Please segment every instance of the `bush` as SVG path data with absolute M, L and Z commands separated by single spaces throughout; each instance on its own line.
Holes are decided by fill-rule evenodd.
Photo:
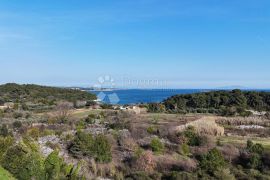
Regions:
M 221 179 L 228 180 L 235 180 L 235 179 L 234 175 L 230 172 L 230 169 L 222 169 L 220 170 L 215 172 L 214 175 L 216 179 L 218 179 L 223 180 Z
M 200 167 L 204 170 L 211 174 L 212 174 L 216 171 L 220 170 L 221 169 L 225 166 L 225 161 L 221 153 L 215 148 L 211 150 L 205 155 L 203 155 L 201 160 L 200 161 Z
M 21 118 L 23 117 L 23 113 L 21 112 L 17 112 L 17 111 L 13 113 L 13 117 L 16 119 Z
M 166 111 L 165 110 L 165 106 L 163 104 L 157 103 L 152 103 L 148 104 L 148 108 L 147 106 L 148 112 L 158 113 Z
M 45 175 L 46 179 L 50 180 L 54 180 L 55 178 L 55 180 L 59 179 L 60 175 L 61 168 L 62 164 L 62 159 L 58 157 L 59 152 L 57 151 L 53 151 L 46 159 L 44 165 L 45 163 Z
M 136 171 L 138 172 L 133 172 L 133 173 L 129 175 L 127 179 L 132 180 L 154 180 L 149 176 L 151 175 L 147 172 L 141 171 Z
M 158 134 L 158 130 L 159 132 L 158 128 L 154 127 L 155 126 L 151 126 L 147 128 L 147 132 L 150 134 Z
M 261 155 L 264 151 L 264 149 L 262 145 L 263 144 L 257 144 L 259 143 L 254 144 L 251 140 L 248 140 L 247 143 L 247 150 L 251 153 L 256 153 Z
M 20 121 L 14 121 L 16 122 L 12 122 L 14 123 L 12 124 L 14 129 L 18 129 L 22 127 L 22 122 Z
M 27 147 L 24 143 L 21 143 L 14 146 L 10 147 L 4 155 L 2 160 L 1 162 L 2 166 L 10 172 L 18 179 L 24 180 L 35 179 L 43 179 L 44 175 L 44 168 L 43 161 L 41 155 L 36 152 L 32 151 L 31 148 Z
M 84 121 L 80 121 L 76 123 L 76 130 L 78 131 L 84 129 L 86 129 L 86 125 Z
M 7 136 L 11 136 L 12 134 L 9 130 L 7 125 L 5 124 L 3 124 L 0 128 L 0 136 L 7 137 Z
M 96 115 L 92 114 L 88 115 L 88 116 L 85 120 L 86 123 L 89 124 L 94 124 L 95 123 Z
M 103 109 L 113 109 L 113 106 L 110 104 L 102 104 L 99 106 Z
M 195 128 L 193 126 L 189 126 L 184 132 L 184 135 L 187 139 L 187 144 L 191 146 L 200 146 L 202 144 L 201 139 L 201 137 L 195 132 Z
M 13 138 L 9 136 L 7 137 L 0 137 L 0 159 L 1 161 L 2 157 L 9 147 L 10 148 L 14 143 L 14 138 Z
M 225 159 L 226 160 L 231 163 L 238 159 L 240 155 L 239 149 L 232 145 L 226 145 L 224 146 L 223 146 L 221 151 Z
M 166 179 L 175 180 L 197 180 L 198 178 L 197 176 L 191 173 L 185 172 L 173 172 L 167 177 L 166 178 Z
M 82 156 L 87 156 L 94 157 L 96 161 L 101 162 L 110 162 L 112 158 L 111 151 L 111 147 L 109 142 L 107 138 L 103 135 L 99 135 L 94 138 L 93 138 L 91 134 L 87 134 L 83 132 L 79 131 L 76 134 L 76 135 L 69 148 L 70 153 L 77 157 Z
M 107 138 L 103 135 L 98 135 L 95 139 L 93 144 L 91 152 L 94 156 L 96 160 L 96 161 L 101 162 L 110 162 L 112 159 L 111 151 L 111 147 L 109 142 Z
M 253 169 L 257 169 L 261 168 L 262 164 L 262 159 L 260 155 L 255 153 L 254 154 L 253 153 L 249 159 L 248 166 L 248 167 Z
M 158 153 L 163 153 L 163 152 L 165 148 L 164 144 L 161 142 L 159 138 L 153 138 L 150 144 L 150 146 L 153 152 Z
M 27 131 L 27 135 L 28 135 L 36 140 L 40 137 L 40 133 L 39 128 L 35 127 L 32 128 Z
M 190 154 L 190 150 L 189 146 L 185 143 L 179 146 L 179 153 L 185 156 L 188 156 Z
M 138 157 L 140 158 L 137 158 L 134 164 L 134 166 L 135 170 L 140 171 L 149 172 L 149 173 L 153 172 L 157 165 L 154 159 L 153 155 L 151 151 L 147 151 L 143 153 Z
M 93 143 L 93 138 L 91 134 L 87 134 L 83 132 L 79 131 L 77 131 L 77 132 L 74 139 L 71 144 L 69 148 L 69 152 L 74 156 L 77 157 L 84 156 L 90 153 L 91 152 L 89 152 Z

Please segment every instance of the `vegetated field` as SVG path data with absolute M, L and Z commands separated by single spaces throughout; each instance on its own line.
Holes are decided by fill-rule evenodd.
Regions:
M 192 113 L 184 115 L 179 114 L 157 113 L 144 113 L 133 116 L 131 123 L 135 128 L 140 129 L 146 129 L 150 126 L 153 125 L 162 129 L 167 130 L 171 130 L 175 127 L 183 125 L 199 120 L 203 118 L 207 121 L 207 119 L 219 119 L 222 117 L 206 114 L 196 114 Z M 247 140 L 251 140 L 255 143 L 260 143 L 266 148 L 270 150 L 270 137 L 257 137 L 256 134 L 253 136 L 249 134 L 248 136 L 241 136 L 244 130 L 234 129 L 235 134 L 233 135 L 228 134 L 234 126 L 228 126 L 224 125 L 226 133 L 222 136 L 218 138 L 222 144 L 234 144 L 238 146 L 242 146 L 242 147 L 246 145 Z M 98 114 L 101 112 L 109 112 L 107 111 L 116 112 L 113 110 L 89 109 L 77 109 L 72 112 L 71 116 L 78 119 L 85 118 L 90 114 Z M 269 120 L 260 120 L 260 118 L 256 118 L 249 122 L 250 124 L 254 124 L 254 120 L 258 124 L 265 121 L 270 122 Z M 237 120 L 241 120 L 248 124 L 246 118 L 238 117 Z
M 224 136 L 220 137 L 220 142 L 223 144 L 233 144 L 237 146 L 242 146 L 242 147 L 246 145 L 247 140 L 250 140 L 254 142 L 255 143 L 259 143 L 263 145 L 266 149 L 270 150 L 270 137 L 266 138 L 259 137 L 255 137 L 239 136 Z
M 217 120 L 223 117 L 205 114 L 195 114 L 193 113 L 184 115 L 180 114 L 157 113 L 145 113 L 136 115 L 131 124 L 136 128 L 141 128 L 145 129 L 153 124 L 158 127 L 162 129 L 166 129 L 171 130 L 175 127 L 183 125 L 202 119 L 212 121 L 212 119 Z M 253 142 L 262 144 L 266 148 L 270 150 L 270 137 L 257 137 L 256 135 L 252 136 L 253 135 L 241 136 L 242 130 L 234 130 L 235 134 L 233 135 L 228 135 L 228 132 L 222 136 L 218 138 L 222 144 L 234 144 L 238 146 L 245 146 L 248 139 L 253 141 Z M 98 114 L 104 110 L 81 109 L 73 111 L 72 116 L 78 118 L 84 118 L 91 114 Z M 261 118 L 253 118 L 253 121 L 249 121 L 250 125 L 254 123 L 258 124 Z M 246 122 L 244 118 L 238 116 L 238 120 L 242 119 L 243 123 Z M 237 125 L 232 125 L 228 128 L 233 128 Z M 225 128 L 229 126 L 224 126 L 226 131 L 231 131 Z M 267 121 L 270 122 L 270 120 Z
M 121 108 L 106 105 L 97 109 L 98 105 L 84 105 L 79 108 L 77 102 L 73 103 L 64 98 L 53 102 L 53 108 L 38 112 L 31 109 L 25 108 L 25 101 L 16 101 L 17 106 L 4 109 L 0 111 L 0 165 L 4 168 L 0 169 L 0 179 L 4 179 L 9 176 L 8 172 L 18 179 L 41 179 L 58 177 L 55 179 L 96 179 L 100 178 L 137 180 L 146 179 L 152 180 L 205 179 L 270 179 L 270 125 L 269 114 L 261 115 L 252 115 L 248 117 L 243 117 L 238 113 L 227 116 L 219 116 L 214 113 L 201 113 L 195 112 L 183 114 L 161 111 L 162 104 L 148 105 L 158 112 L 150 113 L 145 111 L 146 106 L 131 107 L 127 110 L 118 110 Z M 8 93 L 7 97 L 11 97 L 12 93 Z

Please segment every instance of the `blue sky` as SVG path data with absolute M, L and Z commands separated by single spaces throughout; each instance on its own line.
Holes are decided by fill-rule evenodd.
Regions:
M 154 83 L 145 83 L 144 86 L 150 88 L 197 88 L 213 88 L 237 85 L 252 88 L 270 88 L 270 0 L 101 0 L 0 0 L 0 83 L 14 82 L 21 83 L 32 83 L 62 86 L 76 85 L 85 86 L 90 86 L 98 82 L 98 77 L 108 75 L 114 78 L 116 86 L 133 87 L 137 86 L 134 81 L 147 81 L 156 80 L 160 82 L 158 85 Z M 123 83 L 123 79 L 134 82 L 132 83 Z

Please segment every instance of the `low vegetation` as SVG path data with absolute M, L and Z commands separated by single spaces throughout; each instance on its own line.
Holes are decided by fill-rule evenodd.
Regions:
M 84 97 L 83 92 L 61 90 L 54 94 L 54 88 L 50 90 L 45 87 L 41 87 L 41 95 L 36 95 L 35 85 L 23 85 L 23 90 L 14 90 L 15 84 L 4 85 L 8 90 L 0 93 L 0 99 L 15 101 L 15 106 L 2 110 L 0 114 L 0 179 L 39 180 L 113 179 L 120 180 L 126 179 L 131 180 L 146 180 L 217 179 L 223 180 L 244 179 L 270 179 L 270 129 L 268 113 L 243 117 L 241 113 L 252 109 L 258 111 L 268 111 L 267 93 L 257 93 L 256 98 L 249 92 L 234 91 L 230 92 L 216 92 L 191 95 L 175 96 L 159 104 L 149 104 L 148 108 L 156 113 L 143 112 L 139 114 L 129 110 L 121 110 L 112 106 L 104 106 L 96 110 L 96 104 L 92 103 L 92 109 L 74 102 L 91 99 L 92 95 Z M 218 112 L 227 108 L 240 108 L 245 111 L 238 111 L 231 117 L 205 114 L 203 110 Z M 48 100 L 51 93 L 54 98 L 51 109 L 44 110 L 50 104 L 38 102 L 43 98 Z M 39 112 L 28 107 L 29 103 L 39 103 L 43 110 Z M 215 97 L 220 104 L 215 104 L 211 99 Z M 69 97 L 69 91 L 76 94 Z M 179 103 L 184 99 L 186 103 Z M 208 103 L 207 99 L 211 101 L 212 105 Z M 261 105 L 258 99 L 263 100 Z M 228 102 L 224 104 L 226 97 Z M 192 114 L 181 114 L 190 112 Z M 47 92 L 48 97 L 44 97 Z
M 85 101 L 84 106 L 86 103 L 86 101 L 91 101 L 96 99 L 96 96 L 90 93 L 78 90 L 67 89 L 63 88 L 50 87 L 34 85 L 28 85 L 8 84 L 0 85 L 0 106 L 6 103 L 12 104 L 14 109 L 31 110 L 44 110 L 49 108 L 55 105 L 60 101 L 65 101 L 69 102 L 74 103 L 75 106 L 79 104 L 79 101 Z

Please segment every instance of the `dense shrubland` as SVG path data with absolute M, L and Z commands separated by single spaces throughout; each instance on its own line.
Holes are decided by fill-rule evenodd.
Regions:
M 235 115 L 248 116 L 252 114 L 249 110 L 262 111 L 270 111 L 270 93 L 268 92 L 243 91 L 240 90 L 235 90 L 231 91 L 215 91 L 202 93 L 183 95 L 177 95 L 169 98 L 162 103 L 158 104 L 153 103 L 148 105 L 149 112 L 165 112 L 163 111 L 178 113 L 206 113 L 217 114 L 225 116 L 231 116 Z
M 270 174 L 269 151 L 260 144 L 249 141 L 244 145 L 239 146 L 231 144 L 222 143 L 218 141 L 221 134 L 217 133 L 212 133 L 212 131 L 219 131 L 219 127 L 215 125 L 209 129 L 211 132 L 199 130 L 202 127 L 195 123 L 188 123 L 188 126 L 178 131 L 167 130 L 162 119 L 156 117 L 147 121 L 139 118 L 134 114 L 118 111 L 113 111 L 102 111 L 94 114 L 90 113 L 82 118 L 76 119 L 69 116 L 66 121 L 57 121 L 49 125 L 44 123 L 33 127 L 27 125 L 23 123 L 14 122 L 12 127 L 6 126 L 2 126 L 1 130 L 0 145 L 0 165 L 17 179 L 91 179 L 99 177 L 104 177 L 114 179 L 148 179 L 150 180 L 169 179 L 246 179 L 250 178 L 257 179 L 268 179 Z M 45 147 L 53 149 L 48 155 L 44 155 L 40 147 Z M 59 139 L 55 141 L 48 140 L 41 145 L 40 140 L 48 138 Z M 25 131 L 13 131 L 24 127 Z M 18 136 L 23 138 L 17 139 Z M 189 118 L 193 121 L 193 117 Z
M 31 110 L 48 109 L 52 106 L 57 104 L 60 101 L 67 101 L 75 104 L 74 106 L 78 105 L 78 101 L 91 101 L 97 98 L 96 96 L 87 92 L 84 92 L 79 90 L 75 90 L 62 88 L 50 87 L 34 85 L 28 85 L 8 84 L 0 85 L 0 106 L 6 103 L 10 102 L 14 103 L 14 109 Z

